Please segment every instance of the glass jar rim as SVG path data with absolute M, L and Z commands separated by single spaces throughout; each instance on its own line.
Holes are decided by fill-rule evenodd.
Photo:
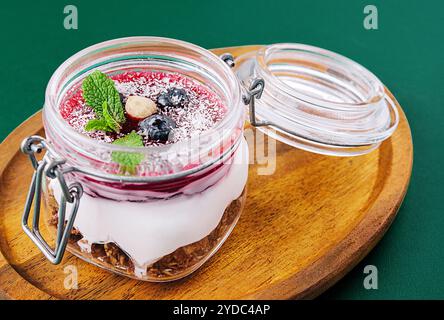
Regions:
M 45 94 L 45 107 L 48 101 L 52 108 L 57 108 L 57 83 L 60 82 L 63 74 L 73 63 L 87 54 L 96 51 L 117 46 L 126 43 L 136 43 L 160 42 L 174 44 L 198 52 L 207 56 L 219 67 L 224 70 L 224 74 L 231 80 L 228 84 L 232 91 L 231 101 L 234 103 L 241 101 L 241 90 L 235 75 L 227 64 L 216 55 L 209 50 L 188 42 L 169 38 L 149 36 L 135 36 L 109 40 L 92 45 L 76 53 L 62 63 L 56 70 L 51 77 L 48 83 Z M 134 152 L 147 152 L 156 151 L 160 152 L 170 150 L 176 146 L 192 143 L 195 140 L 201 139 L 206 136 L 210 136 L 218 130 L 223 129 L 227 122 L 239 116 L 239 108 L 231 107 L 225 117 L 213 127 L 199 135 L 199 137 L 193 137 L 172 144 L 141 147 L 131 147 L 105 143 L 88 137 L 78 132 L 67 124 L 59 112 L 55 112 L 58 121 L 60 125 L 59 129 L 65 129 L 77 139 L 85 144 L 102 148 L 105 147 L 111 151 Z M 94 65 L 86 71 L 94 70 L 98 65 Z
M 146 156 L 160 156 L 164 158 L 188 151 L 203 141 L 207 141 L 206 147 L 220 143 L 236 130 L 240 123 L 243 123 L 245 114 L 242 105 L 240 85 L 235 75 L 227 64 L 219 57 L 210 51 L 196 45 L 180 40 L 159 37 L 142 36 L 121 38 L 98 43 L 80 51 L 69 58 L 55 71 L 48 84 L 45 95 L 44 120 L 45 129 L 48 136 L 48 125 L 54 134 L 63 135 L 74 141 L 70 148 L 82 154 L 87 158 L 110 165 L 114 162 L 109 160 L 103 161 L 96 151 L 92 152 L 88 150 L 99 150 L 103 153 L 124 152 L 140 153 Z M 151 57 L 163 58 L 166 51 L 190 64 L 194 63 L 197 65 L 195 73 L 200 72 L 206 76 L 211 76 L 209 82 L 213 81 L 212 85 L 220 87 L 227 111 L 223 118 L 213 127 L 195 136 L 171 144 L 143 147 L 133 147 L 123 146 L 102 142 L 83 135 L 69 125 L 59 112 L 60 99 L 78 78 L 83 77 L 97 69 L 104 68 L 112 61 L 126 61 L 128 55 L 135 52 L 140 55 L 134 64 L 138 64 L 141 57 L 148 52 Z M 222 154 L 217 158 L 206 159 L 205 162 L 191 168 L 184 167 L 176 172 L 166 172 L 156 176 L 138 176 L 117 174 L 100 171 L 103 169 L 90 168 L 85 164 L 81 171 L 109 180 L 142 181 L 157 181 L 174 179 L 191 174 L 208 167 L 234 151 L 239 144 L 241 134 L 230 148 L 224 149 Z M 166 59 L 162 63 L 168 64 L 170 60 Z M 156 49 L 161 53 L 155 57 Z M 75 64 L 82 66 L 76 69 Z M 177 70 L 178 74 L 184 70 Z M 67 80 L 69 74 L 72 78 Z

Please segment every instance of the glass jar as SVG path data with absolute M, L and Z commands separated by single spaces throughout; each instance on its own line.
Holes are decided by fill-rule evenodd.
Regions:
M 71 57 L 56 70 L 47 87 L 43 118 L 46 140 L 33 137 L 24 143 L 23 150 L 37 147 L 48 149 L 42 161 L 36 165 L 35 185 L 43 190 L 45 219 L 54 230 L 58 243 L 53 251 L 38 234 L 27 231 L 53 262 L 59 263 L 63 251 L 64 232 L 70 231 L 66 235 L 68 251 L 91 263 L 120 274 L 148 281 L 169 281 L 183 277 L 194 271 L 214 254 L 232 231 L 242 211 L 246 195 L 245 189 L 248 171 L 248 150 L 243 134 L 244 114 L 240 87 L 234 74 L 224 61 L 210 52 L 194 45 L 175 40 L 150 37 L 136 37 L 105 42 L 88 48 Z M 125 147 L 94 140 L 74 130 L 60 114 L 60 103 L 93 71 L 97 69 L 111 76 L 128 71 L 157 71 L 178 73 L 206 86 L 220 98 L 227 111 L 222 120 L 209 130 L 188 140 L 166 145 L 145 147 Z M 111 157 L 116 151 L 144 155 L 134 174 L 121 174 Z
M 28 154 L 35 169 L 23 216 L 23 229 L 52 263 L 59 263 L 66 248 L 75 255 L 91 263 L 120 274 L 147 281 L 168 281 L 181 278 L 196 270 L 216 252 L 234 228 L 245 203 L 248 168 L 248 150 L 243 134 L 245 104 L 249 106 L 250 123 L 272 137 L 294 147 L 322 154 L 338 156 L 356 156 L 371 152 L 393 133 L 398 123 L 398 115 L 393 98 L 387 94 L 383 85 L 372 73 L 354 61 L 324 49 L 298 44 L 274 44 L 233 59 L 228 53 L 218 57 L 209 51 L 183 41 L 152 37 L 132 37 L 100 43 L 78 53 L 61 65 L 53 75 L 47 87 L 43 117 L 46 139 L 31 136 L 22 143 L 22 151 Z M 219 97 L 227 110 L 222 120 L 209 130 L 187 140 L 161 146 L 139 147 L 126 147 L 98 142 L 79 133 L 69 126 L 59 113 L 59 106 L 88 75 L 97 69 L 111 76 L 127 71 L 157 71 L 178 73 L 206 86 Z M 139 155 L 143 160 L 132 174 L 121 174 L 112 154 L 121 152 Z M 55 232 L 55 249 L 51 248 L 39 233 L 40 195 L 44 197 L 46 220 Z M 35 210 L 31 228 L 28 222 L 33 201 Z M 46 153 L 41 161 L 37 161 L 35 154 L 45 149 Z

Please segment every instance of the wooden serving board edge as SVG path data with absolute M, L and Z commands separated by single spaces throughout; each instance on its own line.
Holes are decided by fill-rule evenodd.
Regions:
M 410 135 L 408 141 L 392 155 L 393 163 L 404 156 L 411 160 L 403 166 L 392 166 L 393 170 L 388 173 L 384 183 L 388 184 L 397 179 L 402 182 L 392 183 L 396 188 L 383 188 L 364 217 L 359 223 L 344 239 L 325 255 L 314 262 L 301 272 L 271 287 L 264 293 L 256 292 L 244 298 L 249 299 L 312 299 L 317 297 L 335 284 L 357 265 L 375 247 L 385 234 L 395 219 L 407 192 L 410 181 L 413 164 L 413 146 L 410 127 L 407 119 L 402 109 L 390 91 L 386 88 L 387 93 L 396 101 L 401 123 L 407 126 Z M 301 291 L 308 278 L 313 285 Z M 379 147 L 392 149 L 389 143 L 384 143 Z M 377 232 L 371 232 L 376 228 Z M 295 296 L 294 292 L 298 292 Z

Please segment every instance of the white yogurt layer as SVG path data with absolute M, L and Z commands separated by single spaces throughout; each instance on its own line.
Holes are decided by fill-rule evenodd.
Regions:
M 246 183 L 248 174 L 248 151 L 247 142 L 243 140 L 234 157 L 233 164 L 226 176 L 221 179 L 214 185 L 202 192 L 191 195 L 180 195 L 167 200 L 156 200 L 148 202 L 140 202 L 116 201 L 95 197 L 84 194 L 82 198 L 74 225 L 83 235 L 82 250 L 90 250 L 91 243 L 99 243 L 114 242 L 131 257 L 141 276 L 148 265 L 173 252 L 180 247 L 199 241 L 210 233 L 219 223 L 227 206 L 241 195 Z M 50 186 L 53 191 L 56 201 L 60 201 L 61 191 L 60 186 L 56 180 L 52 180 Z M 67 217 L 70 213 L 71 205 L 67 203 Z

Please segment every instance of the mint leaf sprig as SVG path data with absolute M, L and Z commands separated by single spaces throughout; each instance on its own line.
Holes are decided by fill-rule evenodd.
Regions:
M 90 120 L 84 128 L 88 131 L 101 130 L 109 132 L 120 132 L 122 125 L 126 120 L 123 107 L 117 90 L 112 79 L 100 71 L 96 70 L 87 77 L 85 79 L 82 84 L 82 94 L 85 101 L 94 111 L 98 118 Z
M 136 167 L 140 164 L 144 157 L 144 155 L 140 153 L 123 152 L 119 151 L 114 151 L 111 156 L 113 162 L 120 164 L 120 168 L 122 173 L 126 173 L 133 174 L 136 172 Z M 113 144 L 122 146 L 135 147 L 140 147 L 144 146 L 143 141 L 141 136 L 134 131 L 131 132 L 131 133 L 114 141 Z

